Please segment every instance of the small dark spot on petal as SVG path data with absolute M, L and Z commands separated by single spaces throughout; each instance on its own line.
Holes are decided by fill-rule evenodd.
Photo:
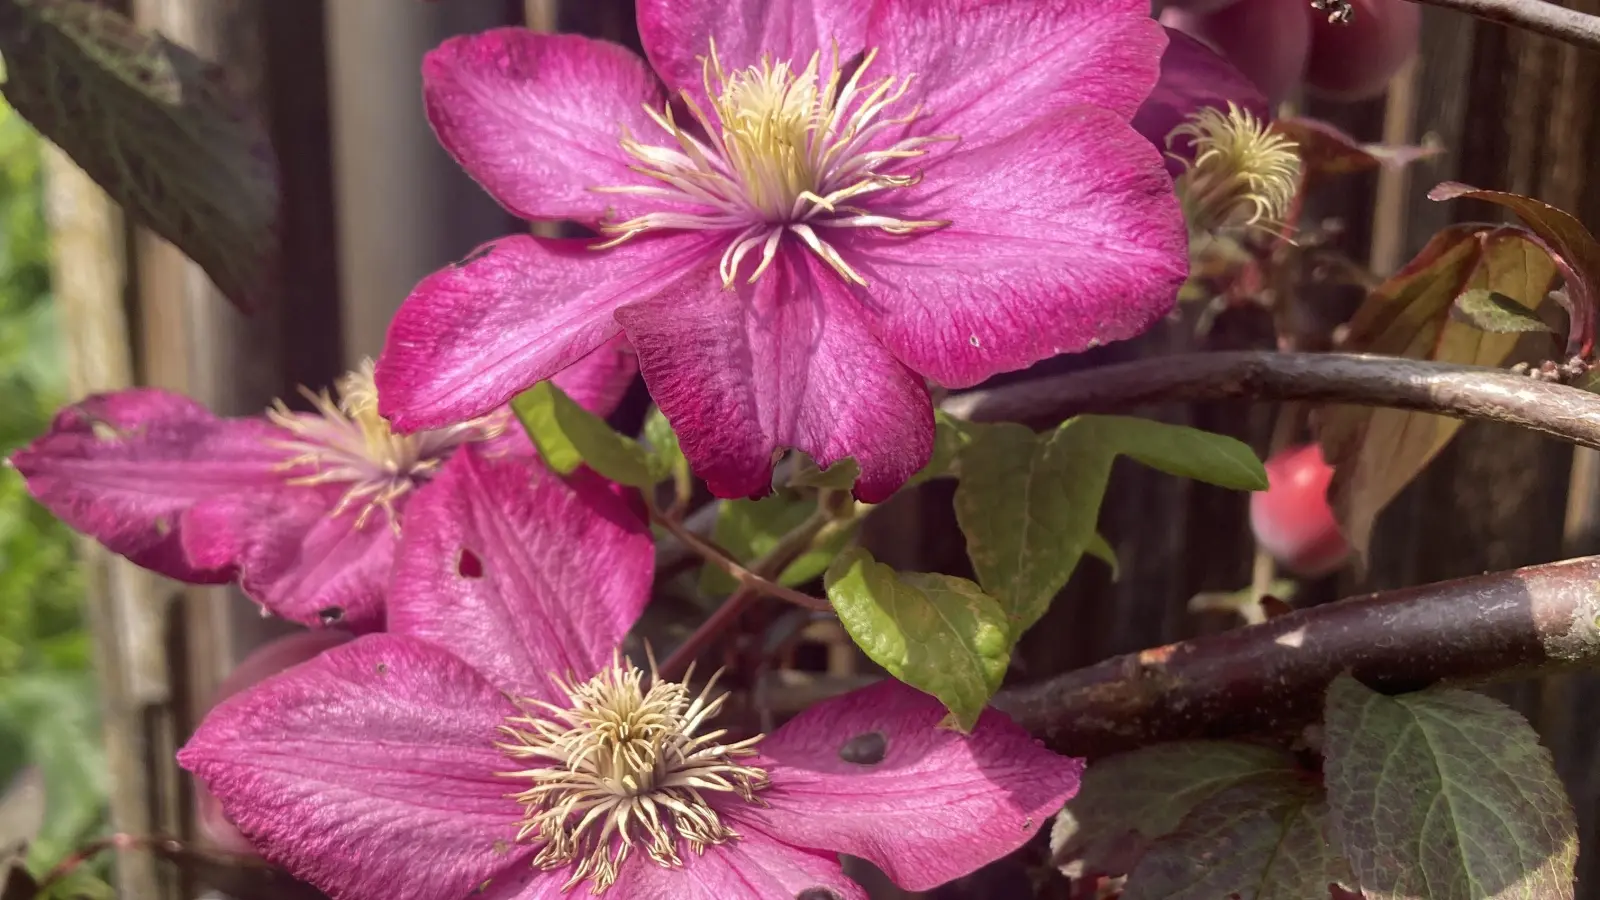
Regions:
M 462 548 L 458 554 L 457 567 L 458 574 L 463 578 L 474 579 L 482 578 L 484 574 L 484 568 L 481 558 L 467 548 Z
M 389 669 L 387 663 L 380 662 L 375 665 L 375 670 L 378 675 L 386 675 Z
M 796 896 L 795 900 L 841 900 L 840 894 L 828 888 L 822 887 L 812 887 L 801 891 Z
M 839 753 L 841 759 L 850 763 L 867 766 L 874 765 L 882 762 L 886 755 L 888 744 L 887 736 L 877 731 L 860 734 L 847 740 L 841 747 Z
M 318 615 L 319 621 L 324 625 L 332 625 L 341 621 L 344 615 L 343 607 L 333 606 L 319 610 Z

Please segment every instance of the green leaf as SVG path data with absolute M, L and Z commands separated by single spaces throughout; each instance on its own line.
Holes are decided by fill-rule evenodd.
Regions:
M 1533 311 L 1544 299 L 1557 271 L 1549 255 L 1521 234 L 1501 228 L 1485 233 L 1482 226 L 1453 226 L 1438 233 L 1412 261 L 1370 293 L 1351 319 L 1345 350 L 1499 367 L 1514 349 L 1520 335 L 1486 332 L 1451 315 L 1458 297 L 1476 291 L 1493 291 Z M 1378 514 L 1447 446 L 1462 425 L 1459 420 L 1396 409 L 1332 406 L 1317 411 L 1314 424 L 1326 458 L 1336 471 L 1327 496 L 1348 540 L 1364 557 Z
M 1041 436 L 1015 424 L 967 425 L 968 441 L 959 451 L 960 481 L 955 494 L 955 509 L 979 583 L 1001 602 L 1011 622 L 1012 641 L 1041 617 L 1096 539 L 1096 523 L 1115 457 L 1125 454 L 1161 470 L 1235 488 L 1265 489 L 1265 470 L 1247 446 L 1231 438 L 1184 427 L 1124 417 L 1080 416 Z
M 669 480 L 688 477 L 688 466 L 677 435 L 659 408 L 652 406 L 644 421 L 642 432 L 646 448 L 648 468 L 656 483 Z
M 1100 560 L 1110 567 L 1113 582 L 1120 578 L 1120 567 L 1115 550 L 1103 536 L 1097 533 L 1091 537 L 1084 550 L 1087 554 Z
M 1551 332 L 1550 327 L 1526 307 L 1509 297 L 1496 291 L 1484 289 L 1473 289 L 1460 294 L 1453 302 L 1450 313 L 1452 318 L 1484 331 L 1499 334 L 1538 332 Z
M 228 72 L 159 35 L 138 29 L 128 18 L 93 0 L 8 0 L 0 11 L 0 52 L 5 64 L 4 97 L 42 134 L 59 146 L 138 222 L 170 241 L 202 267 L 225 295 L 245 309 L 263 306 L 276 289 L 275 273 L 279 247 L 279 180 L 270 140 L 262 125 L 229 87 Z
M 1289 776 L 1296 770 L 1293 758 L 1283 751 L 1251 744 L 1217 741 L 1185 741 L 1157 745 L 1099 760 L 1086 769 L 1079 790 L 1057 817 L 1051 835 L 1052 858 L 1057 865 L 1077 864 L 1075 876 L 1084 871 L 1115 875 L 1129 872 L 1150 842 L 1178 828 L 1184 817 L 1217 794 L 1246 781 L 1267 776 Z
M 658 481 L 647 451 L 638 442 L 616 432 L 603 420 L 584 409 L 550 381 L 543 381 L 512 399 L 513 410 L 548 465 L 559 474 L 569 474 L 581 464 L 587 464 L 599 474 L 617 483 L 644 488 L 653 487 Z
M 817 509 L 816 500 L 783 492 L 758 500 L 746 499 L 723 501 L 720 506 L 712 537 L 715 543 L 725 549 L 737 560 L 747 564 L 773 550 L 784 536 L 808 520 Z M 854 527 L 830 529 L 826 542 L 815 545 L 792 562 L 779 576 L 779 582 L 791 588 L 822 575 L 834 557 L 853 538 Z M 713 595 L 726 595 L 737 589 L 737 582 L 722 569 L 709 564 L 702 567 L 700 585 L 702 592 Z
M 1573 809 L 1545 749 L 1528 723 L 1508 706 L 1481 695 L 1459 690 L 1436 690 L 1391 697 L 1370 690 L 1351 677 L 1340 676 L 1328 688 L 1325 727 L 1325 776 L 1334 822 L 1363 894 L 1372 900 L 1423 898 L 1430 900 L 1544 900 L 1573 897 L 1577 841 Z
M 1113 454 L 1126 455 L 1149 467 L 1171 474 L 1235 490 L 1264 491 L 1269 485 L 1264 467 L 1249 446 L 1231 437 L 1184 426 L 1131 417 L 1097 416 L 1080 416 L 1077 420 L 1079 429 L 1092 425 L 1091 436 Z
M 820 469 L 809 455 L 796 451 L 795 472 L 788 478 L 788 486 L 793 487 L 806 487 L 822 489 L 847 490 L 853 488 L 860 475 L 859 466 L 853 458 L 847 458 L 840 460 L 825 470 Z
M 956 461 L 960 450 L 970 438 L 966 424 L 951 417 L 941 410 L 935 412 L 936 427 L 934 446 L 929 462 L 906 483 L 907 488 L 938 478 L 956 476 Z
M 1242 781 L 1205 800 L 1186 816 L 1176 831 L 1156 841 L 1129 875 L 1123 893 L 1124 900 L 1215 900 L 1232 897 L 1242 900 L 1309 900 L 1329 897 L 1328 884 L 1352 885 L 1349 868 L 1330 839 L 1328 809 L 1321 790 L 1290 774 Z
M 852 640 L 873 660 L 897 678 L 936 697 L 950 710 L 955 728 L 968 733 L 1002 681 L 1009 659 L 1010 644 L 1004 614 L 999 604 L 970 581 L 945 575 L 917 573 L 900 574 L 875 560 L 862 548 L 852 548 L 839 556 L 825 575 L 827 595 Z

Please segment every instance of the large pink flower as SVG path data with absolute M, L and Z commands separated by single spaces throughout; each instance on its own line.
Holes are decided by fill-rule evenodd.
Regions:
M 652 542 L 645 525 L 596 479 L 555 479 L 530 457 L 489 460 L 472 448 L 449 461 L 432 489 L 416 498 L 395 571 L 388 633 L 362 637 L 230 698 L 212 711 L 180 755 L 262 854 L 339 900 L 464 900 L 469 897 L 557 900 L 588 890 L 625 900 L 865 900 L 841 870 L 838 853 L 869 859 L 907 889 L 924 890 L 966 873 L 1023 845 L 1077 788 L 1081 764 L 1046 751 L 998 712 L 987 712 L 969 738 L 939 728 L 943 708 L 926 695 L 891 681 L 816 706 L 763 740 L 730 738 L 712 722 L 722 699 L 648 677 L 615 658 L 615 649 L 646 603 L 653 570 Z
M 145 567 L 183 581 L 216 584 L 238 579 L 246 593 L 277 615 L 309 625 L 340 623 L 358 630 L 380 625 L 384 592 L 405 507 L 458 446 L 490 440 L 499 451 L 532 453 L 532 447 L 504 410 L 439 430 L 395 435 L 377 415 L 371 363 L 343 379 L 338 402 L 326 394 L 316 397 L 319 414 L 295 413 L 280 406 L 263 417 L 219 418 L 191 399 L 162 390 L 142 388 L 92 396 L 59 412 L 48 433 L 11 457 L 35 498 L 64 522 Z M 603 414 L 613 408 L 638 370 L 634 355 L 619 337 L 556 378 L 583 405 Z
M 924 464 L 932 448 L 933 418 L 925 380 L 956 389 L 1053 355 L 1135 335 L 1169 310 L 1186 272 L 1185 230 L 1160 154 L 1128 124 L 1156 82 L 1166 35 L 1139 0 L 639 0 L 639 26 L 651 66 L 622 47 L 581 37 L 504 29 L 447 41 L 424 61 L 426 110 L 443 145 L 507 209 L 528 219 L 573 220 L 600 231 L 600 239 L 503 238 L 420 283 L 394 320 L 378 370 L 381 410 L 401 429 L 433 428 L 481 415 L 621 330 L 638 350 L 643 376 L 697 472 L 720 497 L 767 493 L 776 451 L 797 447 L 825 465 L 851 455 L 860 466 L 859 498 L 881 501 Z

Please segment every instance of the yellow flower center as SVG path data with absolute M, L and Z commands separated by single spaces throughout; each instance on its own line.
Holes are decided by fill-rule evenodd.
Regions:
M 267 413 L 269 420 L 293 434 L 293 439 L 277 442 L 288 454 L 280 469 L 302 472 L 287 479 L 291 485 L 343 483 L 348 485 L 332 515 L 360 506 L 357 527 L 363 527 L 374 510 L 384 510 L 392 527 L 399 528 L 393 503 L 422 481 L 432 476 L 457 445 L 495 438 L 506 429 L 506 414 L 502 412 L 438 430 L 402 435 L 393 434 L 387 421 L 379 415 L 373 362 L 369 359 L 339 380 L 337 403 L 326 390 L 316 393 L 301 389 L 317 410 L 316 415 L 292 411 L 279 399 Z
M 510 718 L 500 729 L 509 739 L 497 745 L 510 757 L 530 767 L 500 774 L 533 783 L 511 797 L 524 805 L 524 819 L 516 839 L 541 842 L 532 865 L 547 870 L 573 866 L 564 891 L 589 878 L 593 895 L 601 894 L 615 882 L 619 869 L 637 845 L 660 867 L 681 867 L 680 840 L 695 853 L 740 837 L 720 817 L 709 797 L 729 793 L 748 803 L 762 805 L 755 793 L 769 786 L 765 771 L 738 762 L 754 755 L 758 737 L 724 745 L 725 730 L 702 731 L 722 708 L 726 694 L 709 699 L 717 678 L 696 696 L 684 684 L 663 681 L 623 662 L 618 654 L 611 665 L 583 684 L 557 683 L 569 701 L 566 707 L 534 700 L 521 701 L 525 715 Z
M 948 135 L 910 136 L 919 108 L 895 117 L 891 112 L 907 94 L 912 78 L 890 75 L 870 83 L 864 79 L 878 52 L 869 50 L 847 79 L 835 46 L 829 73 L 823 77 L 819 51 L 801 71 L 765 56 L 757 66 L 730 72 L 724 69 L 713 46 L 703 62 L 704 87 L 712 107 L 706 112 L 686 90 L 681 97 L 694 122 L 687 128 L 676 123 L 670 104 L 661 111 L 645 108 L 650 117 L 672 140 L 671 146 L 644 143 L 624 129 L 622 148 L 637 161 L 633 168 L 659 184 L 597 188 L 601 191 L 646 196 L 666 201 L 672 208 L 600 226 L 611 239 L 597 247 L 612 247 L 638 235 L 657 230 L 725 230 L 735 234 L 718 267 L 725 287 L 732 287 L 744 258 L 759 250 L 761 259 L 748 279 L 752 284 L 771 265 L 784 234 L 793 234 L 845 279 L 865 286 L 866 280 L 838 254 L 829 230 L 861 227 L 899 236 L 950 224 L 942 220 L 905 219 L 871 212 L 859 204 L 866 196 L 918 183 L 921 172 L 891 171 L 899 161 L 924 156 L 926 144 L 956 139 Z
M 1191 138 L 1195 156 L 1177 180 L 1177 188 L 1191 232 L 1199 234 L 1233 228 L 1257 227 L 1277 230 L 1288 214 L 1299 189 L 1301 165 L 1298 145 L 1232 102 L 1226 114 L 1215 108 L 1205 107 L 1171 132 L 1166 141 L 1169 147 L 1181 136 Z

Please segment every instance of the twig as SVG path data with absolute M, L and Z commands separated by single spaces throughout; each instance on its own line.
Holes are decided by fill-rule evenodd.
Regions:
M 1319 718 L 1323 689 L 1338 673 L 1351 672 L 1372 687 L 1399 692 L 1441 683 L 1478 683 L 1571 666 L 1600 664 L 1600 555 L 1365 596 L 1292 613 L 1257 625 L 1118 657 L 1037 684 L 1001 692 L 994 703 L 1058 752 L 1092 758 L 1162 741 L 1269 733 L 1286 734 Z
M 1303 401 L 1403 408 L 1457 418 L 1507 423 L 1545 433 L 1582 446 L 1600 448 L 1600 395 L 1491 368 L 1361 354 L 1244 351 L 1186 354 L 1140 360 L 958 395 L 944 401 L 943 410 L 956 417 L 982 421 L 1017 421 L 1038 426 L 1053 424 L 1080 413 L 1120 412 L 1158 402 L 1234 399 L 1265 401 Z
M 1554 38 L 1578 47 L 1600 51 L 1600 16 L 1583 13 L 1543 0 L 1418 0 L 1423 3 L 1470 14 L 1479 18 Z
M 678 646 L 661 668 L 662 676 L 670 679 L 679 677 L 707 646 L 738 620 L 761 592 L 753 583 L 745 583 L 737 590 Z M 780 539 L 773 549 L 752 564 L 750 572 L 761 584 L 774 584 L 766 579 L 776 578 L 797 558 L 813 545 L 823 530 L 836 522 L 820 502 L 815 513 Z M 825 601 L 800 594 L 808 599 L 807 608 L 826 610 L 832 609 Z
M 769 579 L 777 577 L 782 571 L 764 574 L 758 570 L 754 571 L 740 564 L 719 547 L 695 534 L 679 521 L 667 515 L 654 514 L 654 521 L 673 535 L 676 539 L 710 563 L 720 568 L 739 583 L 740 588 L 785 600 L 806 609 L 823 612 L 832 608 L 826 601 L 792 589 Z

